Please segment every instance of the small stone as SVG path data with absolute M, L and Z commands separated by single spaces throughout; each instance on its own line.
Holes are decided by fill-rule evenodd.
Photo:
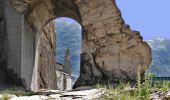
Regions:
M 52 94 L 54 95 L 49 95 L 49 96 L 50 99 L 54 99 L 61 100 L 60 96 L 62 95 L 56 94 Z

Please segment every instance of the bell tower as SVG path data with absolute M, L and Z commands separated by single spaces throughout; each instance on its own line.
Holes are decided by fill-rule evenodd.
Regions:
M 64 70 L 65 72 L 66 73 L 70 75 L 71 75 L 71 57 L 69 49 L 67 47 L 66 53 L 64 58 L 65 58 Z

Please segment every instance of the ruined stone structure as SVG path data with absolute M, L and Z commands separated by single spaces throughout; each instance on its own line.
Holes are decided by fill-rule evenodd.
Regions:
M 4 16 L 2 15 L 4 15 L 2 10 L 0 7 L 0 74 L 1 72 L 0 77 L 0 84 L 3 84 L 4 82 L 4 76 L 5 76 L 3 72 L 3 70 L 6 65 L 6 46 L 5 48 L 6 41 L 5 26 Z
M 65 91 L 72 90 L 73 84 L 72 85 L 71 72 L 71 57 L 69 49 L 67 48 L 64 59 L 65 59 L 65 60 L 64 64 L 61 64 L 57 63 L 56 66 L 56 70 L 57 84 L 57 88 L 61 91 Z
M 71 75 L 68 74 L 60 70 L 56 70 L 57 84 L 57 89 L 61 91 L 68 91 L 72 90 L 73 87 L 72 82 Z M 58 66 L 59 66 L 59 65 L 58 64 Z M 62 66 L 61 65 L 61 67 L 62 67 Z
M 37 59 L 37 63 L 36 61 L 38 68 L 37 66 L 38 71 L 37 75 L 34 76 L 38 76 L 38 82 L 37 80 L 38 87 L 36 88 L 43 88 L 52 89 L 57 88 L 56 85 L 57 84 L 56 81 L 56 77 L 52 75 L 55 75 L 55 70 L 56 60 L 55 55 L 56 43 L 56 39 L 54 30 L 55 30 L 54 22 L 50 22 L 47 24 L 46 25 L 43 30 L 43 33 L 41 33 L 39 43 L 37 50 L 38 57 L 34 58 Z M 35 73 L 37 72 L 34 69 Z M 33 88 L 37 87 L 35 86 L 36 87 L 31 87 Z
M 17 74 L 23 81 L 27 89 L 36 90 L 40 88 L 48 88 L 53 89 L 58 88 L 54 85 L 57 83 L 57 79 L 55 79 L 54 64 L 55 55 L 54 50 L 54 45 L 51 41 L 50 32 L 45 32 L 46 29 L 44 27 L 52 20 L 58 17 L 68 17 L 74 19 L 82 25 L 82 44 L 81 65 L 81 69 L 80 76 L 78 80 L 75 85 L 75 87 L 86 85 L 90 85 L 95 84 L 99 81 L 116 81 L 121 79 L 125 80 L 129 80 L 133 81 L 135 79 L 138 67 L 141 66 L 142 68 L 141 72 L 144 73 L 144 69 L 150 66 L 151 60 L 151 50 L 149 46 L 143 40 L 139 32 L 131 30 L 129 26 L 122 19 L 120 11 L 116 5 L 115 0 L 0 0 L 0 7 L 4 13 L 5 23 L 6 23 L 5 27 L 7 38 L 7 44 L 5 44 L 7 48 L 7 57 L 5 58 L 7 62 L 7 69 L 13 69 L 13 72 Z M 50 57 L 50 61 L 48 60 Z
M 71 57 L 69 49 L 67 47 L 67 50 L 64 58 L 65 60 L 64 68 L 65 72 L 66 73 L 70 75 L 71 75 Z

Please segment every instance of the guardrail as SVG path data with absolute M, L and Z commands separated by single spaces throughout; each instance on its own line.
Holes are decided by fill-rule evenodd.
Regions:
M 170 77 L 152 77 L 151 80 L 154 81 L 170 81 Z

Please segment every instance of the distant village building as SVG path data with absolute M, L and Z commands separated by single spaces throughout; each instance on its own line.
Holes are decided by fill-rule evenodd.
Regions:
M 69 49 L 67 47 L 67 50 L 64 58 L 65 60 L 64 66 L 63 64 L 61 64 L 57 63 L 56 65 L 56 69 L 57 83 L 57 87 L 58 87 L 60 91 L 65 91 L 72 90 L 72 86 L 71 73 L 71 57 Z

